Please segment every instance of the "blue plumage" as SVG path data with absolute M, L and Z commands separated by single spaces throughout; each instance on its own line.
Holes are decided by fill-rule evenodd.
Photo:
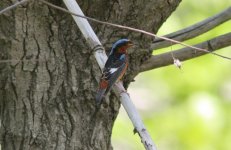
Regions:
M 126 39 L 121 39 L 117 41 L 113 44 L 109 55 L 111 55 L 115 52 L 117 48 L 122 46 L 126 43 L 131 42 L 130 40 Z
M 126 58 L 126 54 L 123 54 L 118 58 L 122 61 L 124 61 Z

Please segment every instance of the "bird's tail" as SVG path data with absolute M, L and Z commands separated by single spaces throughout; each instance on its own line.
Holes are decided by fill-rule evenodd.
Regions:
M 96 99 L 96 104 L 98 107 L 101 103 L 101 101 L 105 93 L 106 89 L 99 89 L 97 92 L 95 99 Z

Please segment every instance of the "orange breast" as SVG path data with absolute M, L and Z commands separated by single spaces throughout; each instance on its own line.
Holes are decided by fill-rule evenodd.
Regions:
M 125 73 L 127 69 L 128 65 L 128 61 L 126 59 L 126 64 L 121 74 L 117 80 L 117 81 L 121 80 Z

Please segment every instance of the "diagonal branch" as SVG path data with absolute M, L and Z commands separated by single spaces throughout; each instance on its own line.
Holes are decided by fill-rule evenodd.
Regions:
M 139 134 L 144 146 L 147 150 L 156 150 L 156 148 L 152 140 L 143 123 L 140 116 L 139 115 L 128 94 L 129 93 L 124 92 L 125 90 L 122 84 L 122 82 L 120 82 L 115 86 L 118 91 L 119 94 L 120 92 L 120 98 L 121 102 L 128 114 L 136 130 Z M 77 17 L 73 15 L 72 15 L 76 23 L 81 31 L 83 35 L 86 39 L 90 47 L 94 50 L 94 54 L 99 65 L 102 70 L 103 68 L 107 57 L 103 48 L 98 38 L 91 27 L 87 20 L 82 18 Z M 83 12 L 82 11 L 75 0 L 62 0 L 70 11 L 75 12 L 84 16 Z
M 186 47 L 181 49 L 173 51 L 174 52 L 169 52 L 158 55 L 155 55 L 153 56 L 141 66 L 139 72 L 142 72 L 169 65 L 173 64 L 173 60 L 172 53 L 174 57 L 182 61 L 188 60 L 203 55 L 208 53 L 200 51 L 195 51 L 195 50 L 189 47 Z M 194 46 L 204 49 L 209 49 L 211 52 L 231 45 L 231 32 L 226 34 L 225 34 L 212 39 L 201 43 Z
M 13 9 L 19 5 L 21 5 L 30 0 L 23 0 L 18 2 L 17 2 L 14 4 L 0 11 L 0 15 L 6 12 L 7 11 L 11 10 L 12 9 Z
M 170 34 L 163 36 L 165 37 L 179 41 L 184 41 L 193 38 L 206 32 L 227 21 L 231 19 L 231 7 L 229 7 L 229 8 L 211 17 L 193 25 L 186 28 Z M 174 43 L 164 40 L 160 38 L 156 38 L 152 44 L 151 45 L 151 49 L 158 49 L 167 47 L 173 45 Z

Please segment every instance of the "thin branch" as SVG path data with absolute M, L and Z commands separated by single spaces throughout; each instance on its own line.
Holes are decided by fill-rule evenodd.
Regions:
M 12 5 L 0 11 L 0 15 L 10 10 L 15 8 L 19 5 L 21 5 L 29 1 L 30 0 L 21 0 L 23 1 L 19 1 Z
M 95 23 L 103 24 L 115 27 L 132 31 L 145 34 L 150 36 L 165 40 L 169 41 L 173 43 L 182 45 L 188 47 L 189 47 L 198 51 L 201 51 L 209 53 L 215 55 L 219 57 L 223 57 L 223 58 L 231 60 L 231 58 L 220 55 L 213 52 L 211 52 L 206 49 L 204 49 L 189 45 L 185 43 L 180 42 L 176 40 L 170 39 L 166 37 L 158 36 L 157 35 L 143 30 L 130 27 L 126 26 L 124 26 L 112 23 L 101 21 L 98 20 L 93 18 L 84 16 L 76 13 L 73 13 L 73 11 L 69 11 L 65 9 L 58 6 L 52 4 L 44 0 L 39 0 L 43 3 L 49 6 L 57 9 L 62 11 L 73 15 L 79 17 L 84 18 L 90 21 L 97 22 Z
M 194 50 L 194 49 L 187 47 L 181 49 L 165 53 L 159 55 L 155 55 L 153 56 L 142 65 L 139 71 L 140 72 L 142 72 L 162 67 L 173 64 L 172 54 L 170 53 L 173 53 L 174 57 L 182 61 L 188 60 L 206 54 L 205 52 L 199 52 Z M 197 47 L 205 49 L 209 49 L 211 51 L 215 51 L 217 50 L 231 45 L 231 32 L 226 34 L 225 35 L 219 36 L 208 41 L 195 45 Z
M 140 116 L 139 115 L 128 94 L 129 93 L 124 92 L 125 90 L 122 84 L 122 82 L 120 82 L 115 86 L 120 96 L 120 100 L 126 111 L 127 111 L 128 115 L 132 122 L 136 130 L 139 134 L 142 142 L 144 146 L 147 150 L 156 150 L 156 148 L 152 140 L 143 123 Z M 107 59 L 107 56 L 98 38 L 91 27 L 87 20 L 82 18 L 77 17 L 73 15 L 72 16 L 75 21 L 89 45 L 94 51 L 94 54 L 99 65 L 102 70 L 103 68 L 105 63 Z M 68 9 L 72 12 L 75 12 L 84 16 L 84 14 L 75 0 L 63 0 Z
M 179 41 L 184 41 L 190 39 L 191 39 L 208 31 L 225 22 L 231 19 L 231 7 L 229 7 L 229 8 L 215 15 L 200 22 L 186 28 L 170 34 L 163 36 L 165 37 Z M 173 43 L 166 40 L 160 39 L 161 38 L 156 38 L 151 46 L 151 49 L 155 49 L 154 50 L 166 47 L 171 46 Z

